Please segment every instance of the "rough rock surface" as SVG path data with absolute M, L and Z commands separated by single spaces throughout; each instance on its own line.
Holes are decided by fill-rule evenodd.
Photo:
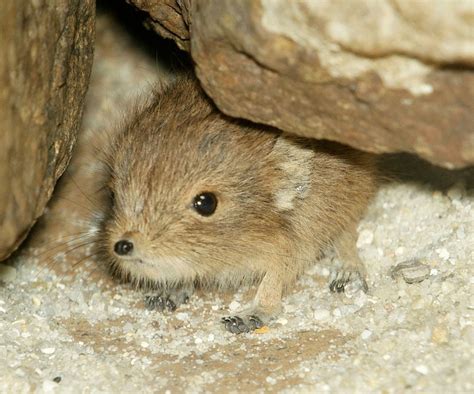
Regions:
M 163 37 L 173 39 L 181 49 L 190 50 L 189 31 L 189 13 L 191 0 L 126 0 L 131 4 L 141 11 L 146 12 L 147 16 L 145 23 L 148 27 L 154 30 Z
M 474 170 L 444 171 L 405 157 L 394 159 L 390 167 L 405 176 L 403 182 L 384 185 L 359 228 L 358 250 L 368 266 L 370 294 L 333 295 L 328 288 L 330 258 L 324 259 L 320 265 L 308 271 L 284 300 L 284 313 L 267 331 L 236 336 L 225 332 L 219 322 L 221 316 L 246 304 L 255 289 L 239 291 L 236 295 L 217 292 L 197 295 L 173 314 L 145 310 L 142 294 L 129 286 L 112 281 L 101 269 L 101 262 L 90 257 L 91 249 L 71 226 L 80 206 L 87 203 L 78 189 L 68 209 L 58 209 L 65 220 L 58 220 L 55 234 L 50 226 L 40 230 L 49 240 L 17 258 L 13 268 L 0 271 L 0 392 L 74 393 L 79 392 L 146 392 L 195 393 L 199 392 L 372 393 L 469 393 L 474 391 L 474 225 Z M 109 17 L 98 19 L 98 44 L 84 126 L 97 132 L 105 131 L 108 123 L 119 121 L 136 95 L 167 74 L 156 60 L 164 55 L 158 50 L 145 57 L 136 42 L 119 30 Z M 430 277 L 419 283 L 407 284 L 403 278 L 393 280 L 389 274 L 391 268 L 416 258 L 430 266 Z
M 0 177 L 2 183 L 0 190 L 0 260 L 8 256 L 24 238 L 35 221 L 42 213 L 56 182 L 68 163 L 80 124 L 85 94 L 88 86 L 90 70 L 92 65 L 95 18 L 95 1 L 63 0 L 52 2 L 44 0 L 30 1 L 8 1 L 1 3 L 0 18 Z
M 413 152 L 434 163 L 451 168 L 474 164 L 474 32 L 471 25 L 474 17 L 474 3 L 470 0 L 454 2 L 440 0 L 432 2 L 404 0 L 356 1 L 302 1 L 270 0 L 148 1 L 130 0 L 149 14 L 159 33 L 175 39 L 182 48 L 188 48 L 188 36 L 183 29 L 190 25 L 191 53 L 204 88 L 222 110 L 230 115 L 272 125 L 284 130 L 306 136 L 332 139 L 374 152 Z M 179 23 L 178 13 L 185 15 Z M 167 32 L 160 27 L 166 23 Z

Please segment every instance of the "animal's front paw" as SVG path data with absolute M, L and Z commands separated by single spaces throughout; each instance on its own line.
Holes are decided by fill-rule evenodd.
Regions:
M 232 316 L 224 317 L 220 320 L 224 325 L 225 329 L 230 332 L 236 334 L 246 333 L 262 327 L 265 325 L 261 318 L 256 315 L 249 315 L 247 316 Z
M 181 288 L 171 289 L 170 290 L 161 292 L 155 295 L 146 296 L 144 301 L 145 307 L 149 310 L 156 310 L 162 312 L 166 310 L 172 312 L 176 310 L 178 306 L 189 301 L 190 296 L 193 294 L 193 289 L 189 287 L 185 287 Z
M 355 269 L 342 269 L 336 272 L 335 276 L 330 283 L 329 287 L 332 292 L 336 292 L 340 293 L 346 291 L 349 286 L 354 291 L 361 290 L 366 293 L 368 290 L 368 286 L 364 275 L 359 271 Z

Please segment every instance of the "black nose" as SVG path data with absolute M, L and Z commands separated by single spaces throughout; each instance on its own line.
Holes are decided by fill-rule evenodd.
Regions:
M 121 256 L 130 255 L 133 250 L 134 246 L 133 243 L 127 240 L 121 240 L 116 243 L 115 242 L 114 249 L 115 253 Z

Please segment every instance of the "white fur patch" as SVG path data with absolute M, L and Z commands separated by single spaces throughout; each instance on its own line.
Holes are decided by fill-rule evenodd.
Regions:
M 280 210 L 290 210 L 294 208 L 297 199 L 303 199 L 308 195 L 311 185 L 312 161 L 314 156 L 314 152 L 311 148 L 307 148 L 298 142 L 298 138 L 290 137 L 286 134 L 282 134 L 278 139 L 274 147 L 274 153 L 278 155 L 277 160 L 280 162 L 278 166 L 284 174 L 281 187 L 276 191 L 274 196 L 276 207 Z

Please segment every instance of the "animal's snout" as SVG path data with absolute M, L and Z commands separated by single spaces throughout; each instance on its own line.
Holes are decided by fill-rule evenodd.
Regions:
M 122 239 L 115 243 L 114 247 L 114 251 L 117 255 L 122 256 L 129 256 L 133 252 L 134 246 L 133 242 L 129 240 Z

